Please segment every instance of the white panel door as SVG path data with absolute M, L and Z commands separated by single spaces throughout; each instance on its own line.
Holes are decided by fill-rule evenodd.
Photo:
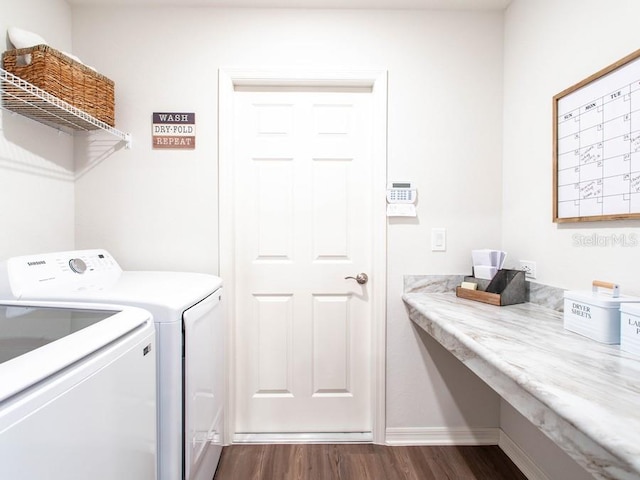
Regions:
M 234 178 L 236 226 L 236 433 L 370 432 L 372 427 L 371 396 L 371 304 L 368 294 L 376 278 L 363 285 L 345 277 L 370 272 L 372 245 L 372 119 L 370 91 L 346 92 L 298 91 L 242 91 L 235 94 L 235 139 Z

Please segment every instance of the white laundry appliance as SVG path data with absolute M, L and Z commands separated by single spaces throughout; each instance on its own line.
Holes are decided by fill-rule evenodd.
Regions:
M 47 479 L 52 480 L 110 480 L 117 479 L 155 480 L 157 471 L 156 444 L 156 403 L 155 336 L 154 325 L 150 312 L 137 308 L 51 302 L 16 302 L 0 302 L 0 478 L 15 480 Z
M 225 329 L 221 303 L 222 297 L 222 283 L 219 277 L 198 273 L 137 271 L 123 271 L 116 261 L 105 249 L 93 249 L 14 257 L 0 264 L 0 298 L 16 299 L 82 301 L 136 306 L 152 312 L 156 328 L 157 388 L 158 414 L 157 422 L 158 440 L 158 480 L 212 480 L 222 450 L 224 422 L 224 343 Z

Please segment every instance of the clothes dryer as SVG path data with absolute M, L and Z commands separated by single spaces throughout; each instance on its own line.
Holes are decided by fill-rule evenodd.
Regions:
M 103 249 L 93 249 L 31 255 L 11 258 L 0 264 L 0 299 L 76 301 L 129 305 L 144 308 L 152 313 L 156 329 L 157 387 L 158 415 L 157 421 L 158 439 L 158 480 L 212 480 L 222 449 L 224 422 L 224 342 L 225 332 L 221 301 L 223 292 L 221 279 L 213 275 L 181 272 L 123 271 L 111 254 Z

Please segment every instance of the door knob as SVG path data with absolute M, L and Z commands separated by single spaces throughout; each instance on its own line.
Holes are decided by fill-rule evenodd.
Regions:
M 359 273 L 356 277 L 348 276 L 344 278 L 347 279 L 353 279 L 357 281 L 357 283 L 362 285 L 367 283 L 368 281 L 368 275 L 365 273 Z

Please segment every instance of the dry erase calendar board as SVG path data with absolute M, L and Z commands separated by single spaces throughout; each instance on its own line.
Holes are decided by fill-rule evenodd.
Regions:
M 640 219 L 640 49 L 632 54 L 553 97 L 553 218 L 554 222 L 574 222 L 599 220 Z

